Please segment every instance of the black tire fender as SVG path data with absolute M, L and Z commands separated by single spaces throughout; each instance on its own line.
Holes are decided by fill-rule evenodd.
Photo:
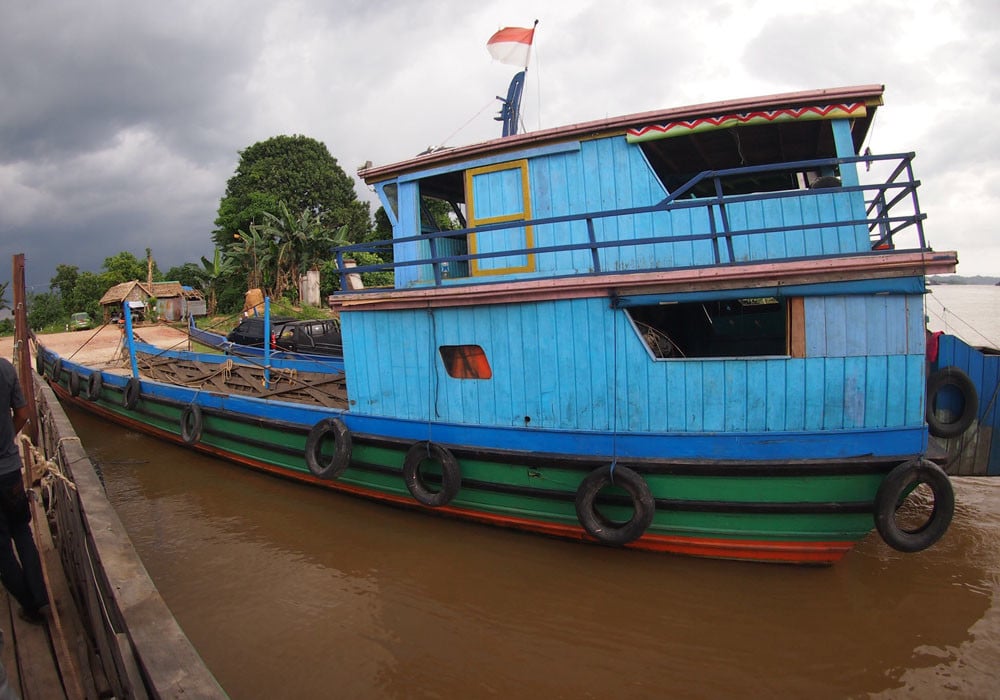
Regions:
M 628 467 L 607 465 L 599 467 L 588 474 L 582 481 L 577 491 L 575 501 L 577 515 L 580 523 L 589 534 L 602 543 L 614 545 L 625 545 L 641 537 L 651 524 L 655 513 L 655 500 L 648 485 L 642 476 Z M 630 497 L 633 515 L 627 522 L 619 524 L 605 517 L 597 508 L 597 499 L 600 492 L 611 485 L 622 487 Z
M 939 540 L 949 527 L 954 513 L 955 502 L 953 489 L 948 476 L 939 466 L 925 459 L 915 459 L 899 465 L 890 471 L 879 487 L 875 501 L 875 525 L 883 540 L 896 550 L 909 553 L 924 550 Z M 932 514 L 926 522 L 915 530 L 906 530 L 896 521 L 895 513 L 910 492 L 921 484 L 927 484 L 933 492 L 934 502 Z
M 97 371 L 93 371 L 88 377 L 87 388 L 87 396 L 90 401 L 96 401 L 100 398 L 103 385 L 103 377 L 101 372 Z
M 353 447 L 351 434 L 345 423 L 340 418 L 325 418 L 314 425 L 308 435 L 305 447 L 305 455 L 306 463 L 310 471 L 314 476 L 324 479 L 335 479 L 349 467 Z M 334 443 L 334 450 L 332 456 L 324 461 L 322 450 L 323 442 L 328 436 L 332 436 Z
M 931 435 L 945 439 L 957 437 L 967 430 L 978 416 L 979 402 L 976 387 L 968 375 L 957 367 L 946 367 L 931 374 L 927 382 L 926 421 Z M 955 421 L 947 422 L 937 416 L 934 407 L 939 393 L 947 387 L 951 387 L 960 394 L 962 402 L 962 412 Z
M 188 404 L 182 411 L 180 420 L 182 441 L 189 445 L 197 443 L 201 437 L 203 425 L 203 421 L 201 408 L 196 404 Z
M 122 400 L 123 405 L 126 409 L 131 410 L 135 408 L 141 395 L 141 385 L 139 379 L 131 376 L 124 387 Z
M 39 376 L 44 376 L 45 364 L 45 353 L 40 348 L 36 348 L 35 363 L 35 367 L 36 371 Z
M 81 387 L 81 377 L 76 369 L 70 371 L 68 385 L 71 396 L 76 397 L 79 395 Z
M 434 507 L 444 506 L 452 501 L 461 488 L 461 472 L 459 463 L 447 447 L 428 441 L 421 441 L 411 446 L 405 457 L 402 471 L 406 487 L 414 498 L 423 505 Z M 426 460 L 435 460 L 441 465 L 441 490 L 435 491 L 429 488 L 421 473 L 421 467 Z
M 61 381 L 62 367 L 62 359 L 57 357 L 53 363 L 51 367 L 51 373 L 50 377 L 54 382 L 58 383 Z

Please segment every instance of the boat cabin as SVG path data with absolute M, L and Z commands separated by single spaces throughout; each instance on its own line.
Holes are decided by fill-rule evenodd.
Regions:
M 638 115 L 502 139 L 481 145 L 440 151 L 389 168 L 371 168 L 359 174 L 375 186 L 395 231 L 396 288 L 515 279 L 706 266 L 867 252 L 882 231 L 871 231 L 866 220 L 865 193 L 858 188 L 857 165 L 871 162 L 857 156 L 881 98 L 881 85 L 785 96 L 755 102 L 751 112 L 739 101 Z M 450 225 L 442 226 L 441 208 L 448 210 Z
M 899 445 L 886 436 L 881 448 L 909 453 L 925 439 L 922 395 L 925 366 L 923 324 L 924 274 L 954 270 L 954 253 L 933 254 L 925 243 L 909 154 L 878 156 L 863 151 L 866 134 L 883 97 L 878 85 L 732 101 L 629 116 L 502 138 L 484 143 L 433 152 L 405 162 L 360 171 L 378 192 L 393 225 L 392 260 L 395 288 L 336 294 L 343 324 L 347 354 L 348 391 L 358 411 L 413 419 L 572 430 L 668 431 L 712 436 L 708 447 L 691 440 L 678 447 L 689 455 L 726 453 L 729 437 L 775 431 L 906 429 Z M 338 259 L 350 258 L 353 252 L 378 243 L 338 248 Z M 863 444 L 843 434 L 845 454 Z

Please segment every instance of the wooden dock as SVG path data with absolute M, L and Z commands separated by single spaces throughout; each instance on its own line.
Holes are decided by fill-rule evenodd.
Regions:
M 2 662 L 9 684 L 22 698 L 67 699 L 108 697 L 105 687 L 99 688 L 88 666 L 80 661 L 87 659 L 86 646 L 87 641 L 54 544 L 44 510 L 37 499 L 32 499 L 32 527 L 43 565 L 50 602 L 45 624 L 31 624 L 18 614 L 19 605 L 3 590 L 0 594 L 0 623 L 4 636 Z
M 31 418 L 19 437 L 25 483 L 31 497 L 32 529 L 43 564 L 50 604 L 45 608 L 44 624 L 34 625 L 20 618 L 18 604 L 0 592 L 0 626 L 6 641 L 0 654 L 9 688 L 22 698 L 85 700 L 104 698 L 173 698 L 189 700 L 226 698 L 226 694 L 204 664 L 157 591 L 105 493 L 96 470 L 52 390 L 32 370 L 26 313 L 23 253 L 13 256 L 15 336 L 11 343 L 0 342 L 0 350 L 13 359 Z M 113 333 L 105 341 L 114 348 L 121 342 Z M 84 339 L 90 353 L 99 349 Z
M 26 622 L 18 613 L 19 605 L 4 592 L 0 592 L 0 626 L 5 638 L 1 659 L 10 685 L 23 699 L 66 700 L 109 698 L 226 698 L 226 694 L 212 676 L 159 595 L 106 496 L 94 467 L 52 392 L 43 382 L 31 377 L 39 418 L 39 445 L 36 449 L 26 438 L 21 438 L 26 482 L 32 485 L 32 528 L 43 563 L 50 600 L 42 626 Z

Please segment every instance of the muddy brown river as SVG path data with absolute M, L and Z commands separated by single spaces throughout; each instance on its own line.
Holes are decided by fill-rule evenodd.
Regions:
M 1000 479 L 956 479 L 956 518 L 942 542 L 924 553 L 905 555 L 888 548 L 874 533 L 834 568 L 813 568 L 725 562 L 617 550 L 564 542 L 400 510 L 255 473 L 98 422 L 74 410 L 69 414 L 89 452 L 102 468 L 110 496 L 163 597 L 225 690 L 234 698 L 506 698 L 929 697 L 996 698 L 1000 676 Z
M 734 563 L 624 551 L 557 541 L 392 508 L 255 473 L 99 422 L 88 415 L 69 411 L 84 444 L 103 471 L 110 496 L 163 597 L 223 687 L 234 698 L 776 698 L 1000 698 L 1000 478 L 954 478 L 957 506 L 953 524 L 943 539 L 927 552 L 905 555 L 888 548 L 874 533 L 834 568 L 813 568 Z M 934 289 L 926 304 L 931 328 L 960 333 L 974 344 L 1000 345 L 1000 288 Z

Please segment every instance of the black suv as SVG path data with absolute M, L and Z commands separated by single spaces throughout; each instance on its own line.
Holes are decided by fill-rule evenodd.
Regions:
M 275 332 L 275 346 L 283 350 L 302 353 L 342 356 L 343 352 L 339 320 L 303 320 L 289 322 L 277 325 Z
M 254 347 L 264 347 L 264 317 L 245 317 L 227 336 L 227 340 L 234 343 Z M 271 317 L 272 346 L 277 332 L 277 325 L 294 320 L 286 317 Z
M 271 346 L 278 350 L 302 353 L 342 356 L 343 352 L 339 322 L 335 320 L 297 320 L 281 317 L 271 317 Z M 264 318 L 258 317 L 247 317 L 242 320 L 236 328 L 227 335 L 227 340 L 242 345 L 254 347 L 263 347 Z

